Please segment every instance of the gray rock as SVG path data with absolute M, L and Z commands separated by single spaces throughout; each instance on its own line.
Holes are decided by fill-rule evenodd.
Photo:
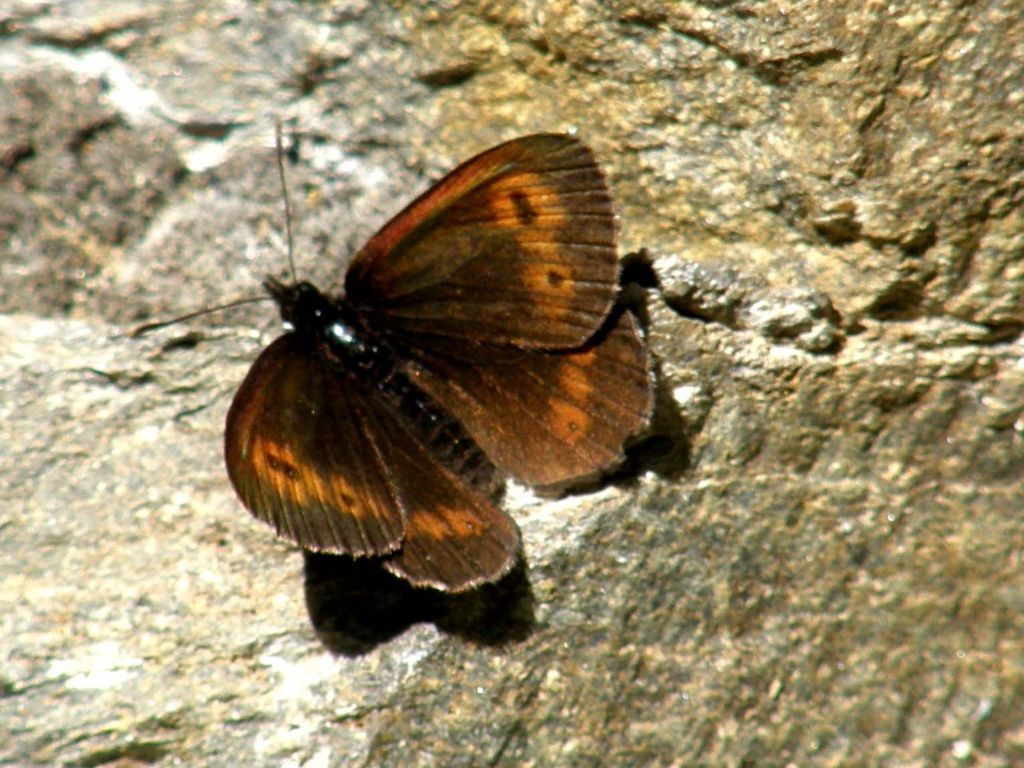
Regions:
M 1024 69 L 1019 4 L 966 4 L 505 3 L 175 4 L 15 1 L 0 11 L 0 673 L 0 763 L 15 765 L 612 765 L 1011 766 L 1023 763 L 1024 513 Z M 646 251 L 660 287 L 645 292 L 642 310 L 657 363 L 659 405 L 649 434 L 608 481 L 557 499 L 513 489 L 505 503 L 522 527 L 528 568 L 479 594 L 448 598 L 380 583 L 359 564 L 305 557 L 250 519 L 234 498 L 221 465 L 222 423 L 232 392 L 279 322 L 263 303 L 129 339 L 132 324 L 256 294 L 262 275 L 288 273 L 273 149 L 273 118 L 282 116 L 298 144 L 289 168 L 299 274 L 336 285 L 353 250 L 418 190 L 472 152 L 528 131 L 576 129 L 599 154 L 619 203 L 623 253 Z

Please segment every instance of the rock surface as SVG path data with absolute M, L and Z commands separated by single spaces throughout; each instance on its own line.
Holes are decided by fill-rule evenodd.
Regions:
M 1008 766 L 1024 764 L 1024 35 L 1021 3 L 667 3 L 661 2 L 151 3 L 16 0 L 0 9 L 0 765 L 570 766 Z M 503 583 L 457 599 L 410 591 L 351 563 L 304 557 L 247 517 L 228 487 L 220 453 L 224 412 L 248 365 L 279 325 L 265 304 L 128 339 L 131 324 L 253 294 L 264 273 L 285 274 L 285 248 L 272 136 L 274 117 L 289 119 L 298 270 L 324 285 L 338 280 L 348 255 L 415 192 L 469 154 L 516 134 L 576 129 L 602 158 L 622 217 L 622 251 L 661 282 L 644 293 L 642 310 L 658 365 L 659 412 L 624 471 L 597 487 L 556 500 L 512 492 L 505 503 L 522 527 L 528 566 Z

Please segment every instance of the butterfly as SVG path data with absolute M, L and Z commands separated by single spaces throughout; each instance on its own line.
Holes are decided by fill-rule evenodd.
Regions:
M 226 418 L 225 457 L 229 478 L 245 508 L 306 550 L 381 558 L 384 567 L 414 585 L 458 592 L 499 579 L 515 565 L 521 546 L 518 527 L 495 500 L 507 475 L 531 486 L 549 486 L 596 473 L 621 459 L 623 442 L 646 424 L 653 404 L 647 352 L 632 315 L 616 308 L 618 285 L 617 228 L 610 191 L 591 151 L 573 136 L 541 133 L 509 141 L 465 161 L 394 217 L 354 256 L 337 293 L 324 293 L 308 282 L 264 281 L 289 330 L 260 353 L 233 399 Z

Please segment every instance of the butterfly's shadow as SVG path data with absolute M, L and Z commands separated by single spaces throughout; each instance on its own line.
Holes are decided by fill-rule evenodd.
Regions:
M 308 552 L 304 552 L 305 598 L 312 626 L 324 646 L 333 653 L 352 657 L 362 655 L 400 634 L 416 623 L 430 622 L 443 632 L 481 645 L 502 646 L 527 639 L 534 625 L 534 599 L 524 562 L 521 558 L 510 572 L 497 582 L 456 594 L 415 587 L 385 570 L 379 560 Z

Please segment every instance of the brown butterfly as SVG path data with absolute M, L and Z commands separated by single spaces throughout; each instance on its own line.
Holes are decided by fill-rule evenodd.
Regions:
M 531 135 L 497 146 L 463 163 L 389 222 L 358 252 L 345 276 L 343 295 L 326 295 L 307 282 L 285 284 L 268 277 L 264 284 L 291 329 L 260 354 L 235 396 L 226 419 L 225 452 L 228 474 L 244 506 L 282 535 L 308 550 L 381 557 L 386 568 L 413 584 L 455 592 L 498 579 L 513 566 L 520 548 L 518 528 L 493 500 L 503 474 L 540 487 L 588 475 L 619 460 L 623 441 L 646 424 L 653 402 L 647 354 L 631 315 L 614 310 L 618 287 L 615 219 L 609 190 L 590 150 L 570 135 Z

